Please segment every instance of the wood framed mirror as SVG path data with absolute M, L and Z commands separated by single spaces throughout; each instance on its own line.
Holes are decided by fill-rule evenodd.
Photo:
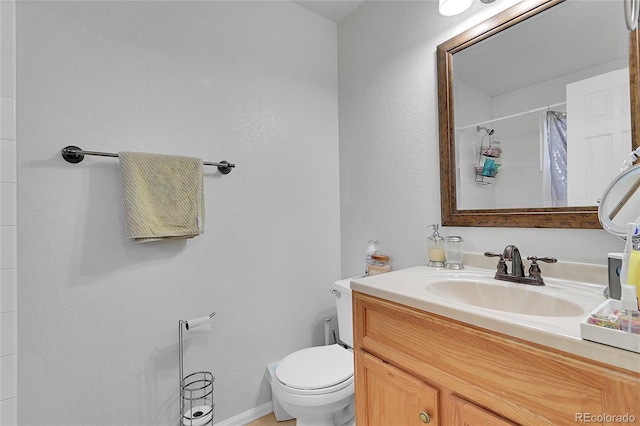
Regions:
M 478 55 L 484 54 L 483 49 L 488 49 L 488 42 L 514 37 L 514 33 L 527 24 L 548 16 L 559 19 L 556 10 L 576 2 L 571 0 L 534 0 L 520 2 L 495 16 L 439 45 L 437 50 L 441 203 L 441 221 L 444 226 L 560 228 L 601 229 L 597 214 L 597 195 L 589 194 L 589 202 L 575 204 L 567 203 L 554 206 L 543 200 L 542 205 L 524 206 L 466 206 L 466 198 L 461 200 L 462 186 L 475 184 L 480 197 L 491 187 L 483 175 L 487 175 L 478 154 L 478 164 L 463 163 L 460 158 L 462 149 L 457 147 L 456 136 L 465 128 L 469 134 L 477 131 L 473 147 L 464 149 L 471 150 L 476 154 L 483 151 L 486 140 L 480 137 L 490 133 L 492 120 L 479 121 L 467 120 L 463 124 L 456 115 L 456 92 L 458 83 L 454 80 L 459 74 L 454 71 L 454 66 L 466 63 L 458 59 L 467 51 L 478 50 Z M 628 56 L 624 58 L 625 76 L 628 72 L 628 88 L 626 101 L 629 117 L 629 128 L 626 132 L 628 152 L 638 145 L 640 128 L 638 107 L 640 98 L 639 43 L 638 30 L 628 32 L 624 24 L 621 2 L 605 2 L 619 7 L 619 25 L 624 28 L 623 37 L 629 40 L 624 48 Z M 528 189 L 514 189 L 507 171 L 514 172 L 518 167 L 514 160 L 497 170 L 496 180 L 503 178 L 503 188 L 524 192 Z M 513 58 L 512 71 L 518 73 L 518 60 L 514 53 L 527 47 L 517 45 L 511 49 L 500 43 L 501 51 Z M 584 21 L 583 29 L 603 33 L 602 26 L 592 27 Z M 615 174 L 597 183 L 605 189 Z M 469 173 L 475 173 L 481 180 L 472 183 Z M 545 156 L 541 153 L 539 158 L 541 173 Z M 593 174 L 588 170 L 580 170 L 581 175 L 589 176 Z M 621 164 L 624 158 L 615 157 L 616 164 Z M 506 142 L 501 147 L 506 151 L 510 148 Z M 571 170 L 575 173 L 582 168 L 574 166 Z M 522 114 L 503 114 L 504 118 Z M 584 164 L 584 160 L 577 160 L 579 164 Z M 563 50 L 569 52 L 572 46 Z M 571 122 L 571 114 L 567 120 Z

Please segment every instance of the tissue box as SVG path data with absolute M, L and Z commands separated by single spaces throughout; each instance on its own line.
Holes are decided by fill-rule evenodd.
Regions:
M 603 316 L 607 316 L 612 314 L 614 310 L 618 310 L 622 309 L 622 303 L 618 300 L 612 299 L 608 299 L 595 309 L 590 315 L 583 319 L 580 325 L 581 337 L 584 339 L 635 352 L 640 354 L 640 334 L 630 333 L 600 325 L 591 324 L 588 321 L 592 314 Z

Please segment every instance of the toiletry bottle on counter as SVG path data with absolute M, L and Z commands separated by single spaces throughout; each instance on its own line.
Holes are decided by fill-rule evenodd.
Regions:
M 438 230 L 439 226 L 438 224 L 428 225 L 433 228 L 433 235 L 427 238 L 428 252 L 429 263 L 426 265 L 434 267 L 441 267 L 445 266 L 445 257 L 444 242 L 444 238 L 439 235 Z
M 377 253 L 371 256 L 372 262 L 368 266 L 367 270 L 367 274 L 370 276 L 385 273 L 391 271 L 391 266 L 389 263 L 389 256 Z
M 622 285 L 627 284 L 630 276 L 634 279 L 637 274 L 636 268 L 637 262 L 634 262 L 634 270 L 630 275 L 629 271 L 631 256 L 631 252 L 637 249 L 637 242 L 636 237 L 640 235 L 640 225 L 635 223 L 628 223 L 627 233 L 625 246 L 622 258 L 620 276 L 620 281 Z M 635 256 L 634 254 L 634 260 L 637 260 Z
M 632 244 L 632 248 L 629 254 L 627 277 L 626 284 L 635 286 L 636 290 L 636 294 L 640 294 L 640 251 L 638 250 L 638 246 L 637 237 L 632 237 L 633 242 Z
M 372 256 L 377 253 L 378 248 L 377 247 L 378 241 L 374 239 L 367 241 L 367 243 L 366 262 L 364 276 L 368 275 L 369 269 L 369 265 L 373 263 Z

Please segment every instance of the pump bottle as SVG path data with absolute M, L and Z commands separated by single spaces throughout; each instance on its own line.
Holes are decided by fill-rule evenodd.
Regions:
M 428 225 L 433 228 L 433 235 L 427 238 L 428 251 L 428 255 L 429 261 L 427 265 L 433 267 L 445 267 L 445 261 L 444 238 L 439 235 L 438 230 L 439 226 L 438 224 Z

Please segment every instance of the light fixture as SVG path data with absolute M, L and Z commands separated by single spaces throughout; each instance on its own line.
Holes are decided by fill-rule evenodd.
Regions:
M 463 12 L 469 8 L 473 0 L 439 0 L 439 11 L 441 15 L 447 16 L 451 16 L 456 15 Z
M 640 5 L 638 0 L 625 0 L 624 5 L 624 9 L 626 24 L 629 31 L 634 31 L 638 26 L 638 21 L 640 13 Z

